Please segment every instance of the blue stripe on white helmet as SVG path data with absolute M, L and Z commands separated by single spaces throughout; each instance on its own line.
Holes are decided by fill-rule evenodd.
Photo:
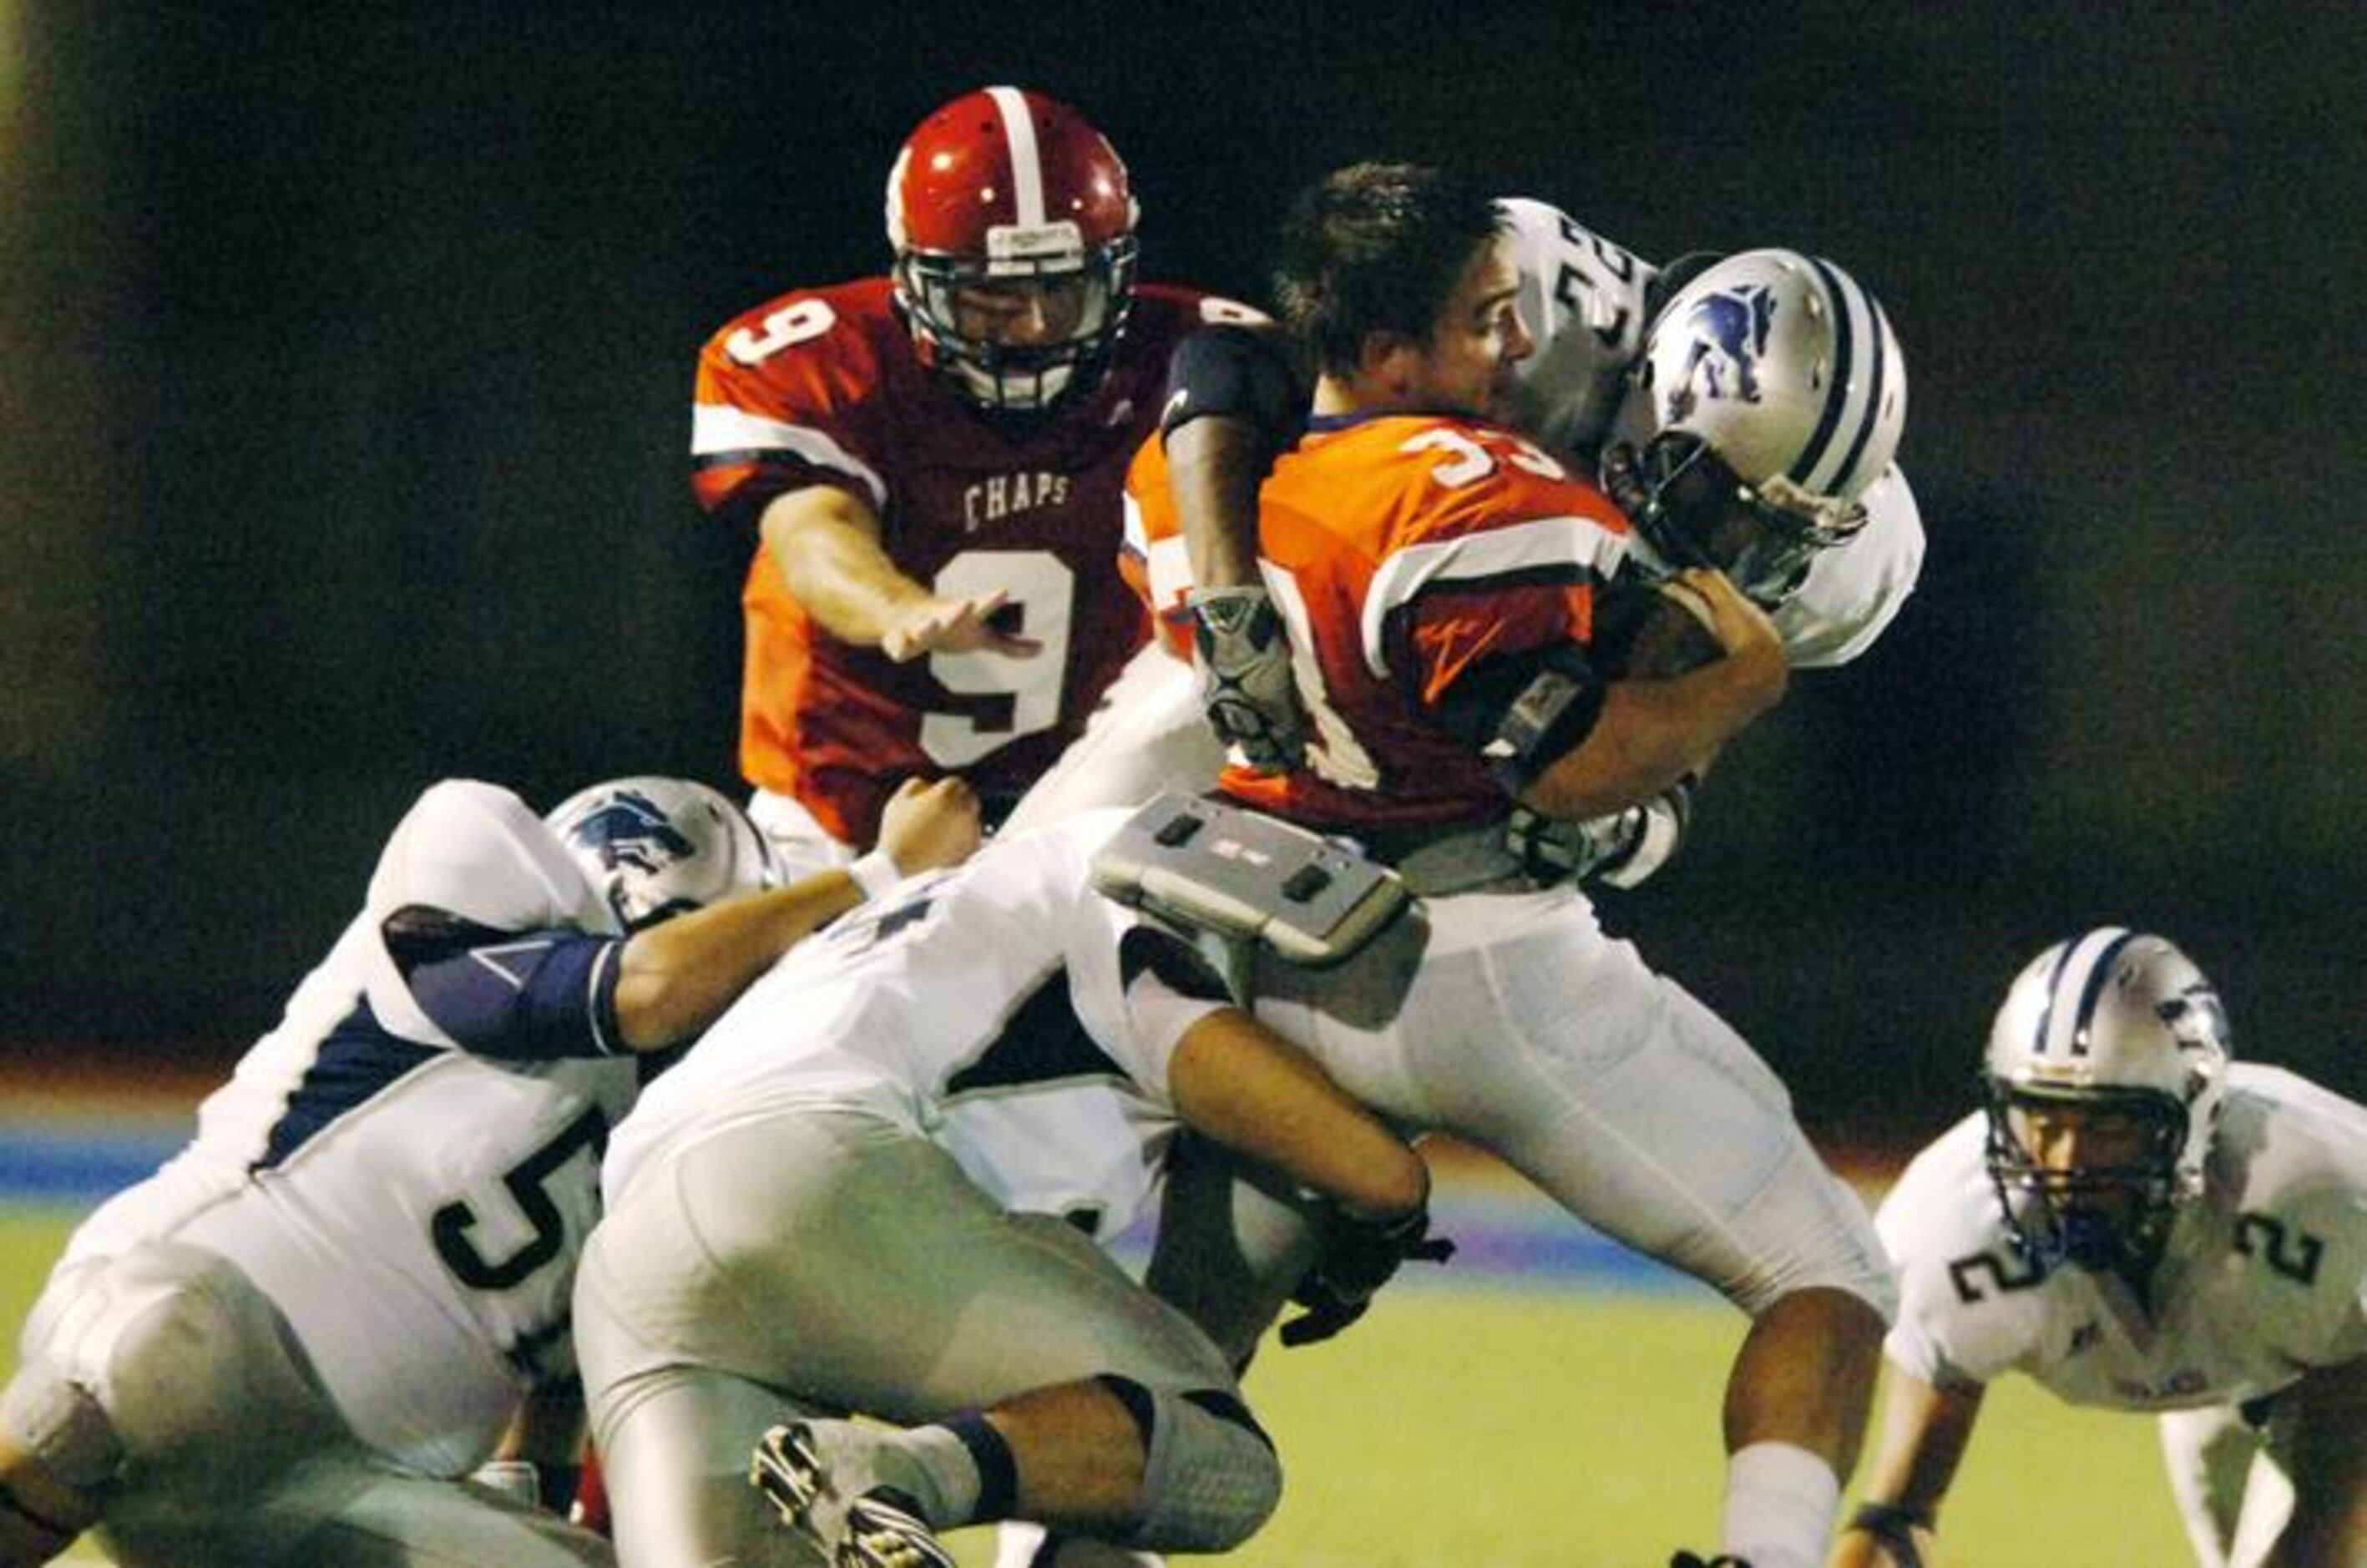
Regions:
M 1991 1171 L 2017 1228 L 2034 1226 L 2046 1216 L 2031 1199 L 2045 1197 L 2058 1224 L 2075 1203 L 2112 1184 L 2144 1191 L 2147 1209 L 2124 1228 L 2127 1256 L 2141 1258 L 2158 1246 L 2170 1210 L 2199 1194 L 2231 1060 L 2226 1016 L 2215 987 L 2177 947 L 2159 937 L 2107 926 L 2056 944 L 2031 960 L 2010 986 L 1993 1023 L 1983 1065 L 1989 1094 Z M 2157 1164 L 2148 1168 L 2043 1167 L 2013 1126 L 2016 1106 L 2139 1115 L 2162 1129 Z
M 1638 445 L 1664 429 L 1697 433 L 1746 483 L 1763 486 L 1779 475 L 1813 495 L 1844 501 L 1857 499 L 1891 464 L 1904 429 L 1908 383 L 1902 353 L 1880 304 L 1850 273 L 1828 261 L 1786 249 L 1739 252 L 1705 269 L 1670 297 L 1653 322 L 1639 367 L 1639 388 L 1650 404 L 1642 430 L 1622 420 Z

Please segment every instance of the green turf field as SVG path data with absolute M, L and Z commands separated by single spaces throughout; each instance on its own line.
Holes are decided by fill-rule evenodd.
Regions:
M 1712 1549 L 1720 1471 L 1716 1412 L 1725 1365 L 1741 1331 L 1738 1315 L 1697 1294 L 1423 1285 L 1399 1288 L 1351 1333 L 1331 1344 L 1286 1352 L 1271 1344 L 1249 1379 L 1249 1396 L 1280 1444 L 1289 1475 L 1283 1508 L 1260 1538 L 1230 1561 L 1260 1568 L 1659 1568 L 1675 1546 Z M 1997 1389 L 1947 1518 L 1948 1568 L 2152 1568 L 2189 1562 L 2158 1470 L 2150 1422 L 2069 1410 L 2024 1383 Z M 69 1210 L 0 1209 L 0 1324 L 13 1361 L 14 1334 L 73 1217 Z M 957 1542 L 966 1566 L 991 1562 L 991 1541 L 976 1533 Z

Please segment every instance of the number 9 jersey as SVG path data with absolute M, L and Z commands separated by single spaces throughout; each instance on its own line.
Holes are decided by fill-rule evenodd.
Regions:
M 1240 316 L 1242 308 L 1177 288 L 1142 285 L 1110 374 L 1093 393 L 1029 415 L 982 415 L 919 363 L 884 278 L 785 294 L 726 324 L 699 358 L 693 426 L 694 494 L 708 513 L 753 528 L 773 498 L 812 484 L 839 485 L 880 518 L 882 545 L 901 572 L 944 597 L 1006 592 L 1014 631 L 1043 644 L 1033 657 L 939 653 L 903 665 L 824 632 L 789 593 L 780 569 L 759 541 L 746 581 L 741 769 L 751 785 L 797 799 L 834 835 L 852 846 L 872 842 L 889 788 L 903 776 L 965 775 L 997 817 L 1056 757 L 1149 631 L 1142 607 L 1116 572 L 1126 463 L 1156 426 L 1170 353 L 1202 321 Z

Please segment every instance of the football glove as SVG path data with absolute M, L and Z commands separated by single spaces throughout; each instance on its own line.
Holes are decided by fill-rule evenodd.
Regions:
M 1444 1263 L 1456 1250 L 1452 1240 L 1428 1235 L 1429 1217 L 1425 1207 L 1393 1221 L 1360 1221 L 1340 1213 L 1333 1216 L 1321 1253 L 1290 1297 L 1305 1312 L 1280 1324 L 1279 1336 L 1285 1346 L 1295 1347 L 1329 1339 L 1354 1323 L 1368 1310 L 1373 1295 L 1391 1278 L 1404 1261 Z
M 1203 711 L 1220 740 L 1238 752 L 1247 766 L 1262 773 L 1283 773 L 1302 765 L 1307 725 L 1293 677 L 1291 648 L 1282 623 L 1263 585 L 1197 588 L 1188 596 L 1195 631 L 1195 663 Z
M 1549 817 L 1515 804 L 1506 821 L 1506 845 L 1534 880 L 1547 885 L 1568 879 L 1627 890 L 1641 884 L 1676 856 L 1689 826 L 1696 780 L 1690 775 L 1649 801 L 1602 816 L 1576 822 Z

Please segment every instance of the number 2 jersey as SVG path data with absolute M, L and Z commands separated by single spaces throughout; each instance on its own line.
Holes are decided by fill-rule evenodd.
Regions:
M 750 784 L 795 798 L 843 842 L 871 843 L 885 799 L 903 776 L 962 773 L 996 813 L 1053 761 L 1149 630 L 1141 607 L 1117 573 L 1125 466 L 1158 422 L 1171 351 L 1207 313 L 1238 315 L 1240 308 L 1169 286 L 1140 286 L 1115 364 L 1098 390 L 1041 416 L 990 419 L 961 400 L 918 363 L 884 278 L 787 294 L 734 320 L 711 337 L 699 358 L 693 426 L 694 492 L 707 512 L 753 528 L 770 500 L 808 484 L 837 484 L 863 499 L 881 519 L 885 550 L 905 574 L 947 597 L 1006 591 L 1019 632 L 1044 644 L 1035 657 L 937 653 L 900 665 L 824 633 L 792 597 L 761 539 L 746 579 L 741 766 Z
M 617 927 L 605 902 L 549 829 L 507 790 L 454 779 L 425 791 L 382 850 L 363 911 L 292 995 L 282 1019 L 201 1105 L 194 1141 L 153 1176 L 108 1200 L 76 1231 L 57 1270 L 62 1290 L 79 1264 L 119 1256 L 150 1239 L 192 1244 L 232 1260 L 277 1308 L 355 1435 L 389 1457 L 431 1476 L 462 1475 L 489 1455 L 524 1389 L 573 1372 L 568 1327 L 576 1256 L 597 1211 L 597 1165 L 609 1132 L 638 1092 L 638 1062 L 598 1054 L 612 1036 Z M 463 934 L 442 951 L 390 949 L 382 923 L 399 909 L 426 907 L 460 917 Z
M 2150 1312 L 2118 1277 L 2067 1266 L 2044 1271 L 2016 1249 L 1985 1166 L 1986 1116 L 1968 1116 L 1917 1156 L 1881 1206 L 1876 1223 L 1899 1274 L 1903 1306 L 1885 1348 L 1895 1362 L 1936 1387 L 1985 1382 L 2009 1370 L 2026 1373 L 2070 1403 L 2133 1410 L 2162 1410 L 2243 1403 L 2274 1392 L 2312 1369 L 2367 1357 L 2367 1109 L 2278 1067 L 2237 1063 L 2209 1157 L 2204 1194 L 2180 1212 L 2154 1278 Z

